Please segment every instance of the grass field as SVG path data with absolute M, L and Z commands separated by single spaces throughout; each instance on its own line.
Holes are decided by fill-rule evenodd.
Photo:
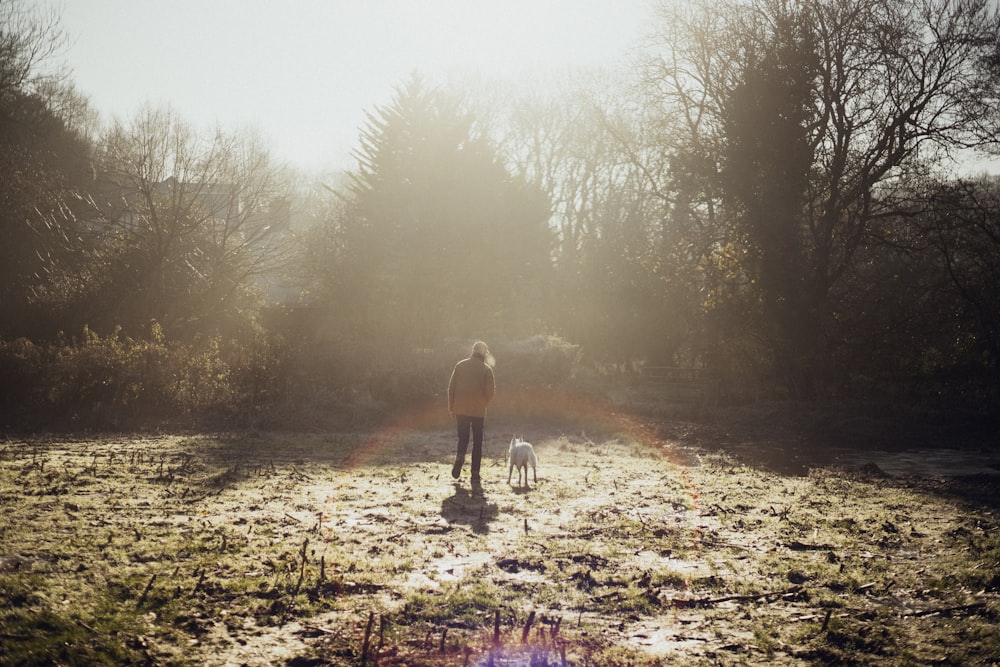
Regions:
M 525 487 L 509 486 L 502 456 L 514 421 L 501 415 L 490 421 L 482 490 L 450 478 L 453 436 L 446 420 L 413 418 L 361 433 L 255 434 L 73 439 L 6 440 L 0 453 L 0 665 L 138 664 L 175 665 L 373 665 L 978 664 L 1000 661 L 1000 536 L 991 476 L 959 480 L 889 476 L 874 467 L 803 466 L 791 474 L 728 453 L 677 422 L 642 421 L 609 412 L 580 428 L 580 420 L 517 422 L 540 456 L 539 481 Z

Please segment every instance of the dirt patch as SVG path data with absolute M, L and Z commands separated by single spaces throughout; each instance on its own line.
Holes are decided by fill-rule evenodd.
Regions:
M 0 531 L 0 663 L 9 664 L 69 663 L 212 665 L 553 665 L 700 664 L 845 662 L 895 664 L 990 662 L 1000 660 L 997 626 L 1000 545 L 995 509 L 957 491 L 958 481 L 894 476 L 879 468 L 815 467 L 784 475 L 665 435 L 673 427 L 652 428 L 622 418 L 588 434 L 549 424 L 523 430 L 540 456 L 538 484 L 507 486 L 502 437 L 490 439 L 481 490 L 450 479 L 451 431 L 437 426 L 354 434 L 169 437 L 91 441 L 9 441 L 0 446 L 0 507 L 6 518 Z

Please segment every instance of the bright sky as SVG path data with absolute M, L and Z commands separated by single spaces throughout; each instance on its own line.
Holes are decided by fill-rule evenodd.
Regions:
M 65 56 L 76 84 L 102 115 L 128 117 L 146 103 L 171 105 L 183 119 L 201 128 L 218 123 L 229 129 L 254 128 L 262 134 L 277 159 L 309 170 L 347 166 L 366 112 L 392 100 L 394 89 L 416 71 L 432 82 L 470 75 L 521 77 L 536 72 L 558 72 L 573 68 L 624 65 L 645 29 L 650 13 L 648 0 L 32 0 L 59 10 L 69 43 Z

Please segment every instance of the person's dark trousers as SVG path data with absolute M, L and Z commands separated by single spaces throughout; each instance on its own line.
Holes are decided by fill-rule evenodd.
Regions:
M 480 472 L 484 434 L 484 418 L 461 415 L 456 415 L 458 440 L 456 460 L 452 472 L 452 476 L 457 479 L 460 475 L 470 440 L 470 430 L 472 437 L 471 476 L 473 482 L 478 482 L 480 478 Z

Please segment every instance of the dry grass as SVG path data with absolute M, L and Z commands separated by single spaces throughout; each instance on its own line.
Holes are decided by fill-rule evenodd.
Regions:
M 528 488 L 508 487 L 502 459 L 505 417 L 494 420 L 481 492 L 449 477 L 453 437 L 447 425 L 433 420 L 362 434 L 212 436 L 66 441 L 8 441 L 0 447 L 0 664 L 349 665 L 450 665 L 493 664 L 587 665 L 787 663 L 964 664 L 1000 661 L 1000 639 L 995 631 L 1000 602 L 1000 542 L 993 505 L 962 500 L 941 484 L 820 467 L 804 475 L 783 475 L 683 444 L 623 417 L 605 418 L 585 432 L 557 423 L 518 424 L 540 453 L 539 482 Z

